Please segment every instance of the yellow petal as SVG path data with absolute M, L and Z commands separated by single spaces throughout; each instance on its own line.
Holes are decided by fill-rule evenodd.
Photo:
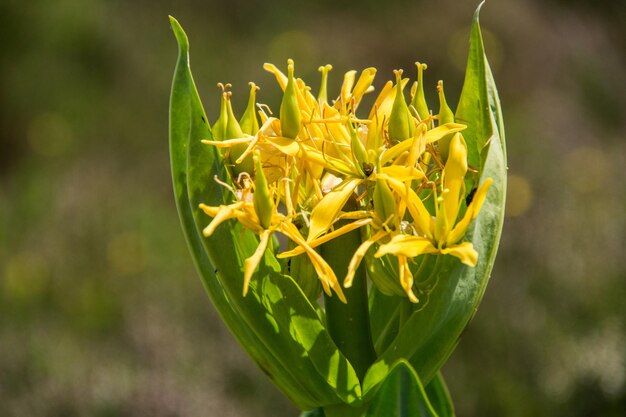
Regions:
M 201 203 L 200 205 L 199 203 L 199 208 L 203 210 L 207 215 L 211 217 L 215 217 L 221 206 L 209 206 L 203 203 Z
M 464 178 L 468 168 L 467 163 L 467 149 L 461 133 L 455 134 L 450 142 L 448 159 L 445 166 L 443 176 L 443 182 L 444 192 L 442 196 L 442 205 L 437 214 L 437 231 L 436 235 L 438 239 L 445 239 L 448 234 L 456 222 L 461 203 L 463 197 L 462 192 L 464 184 Z
M 203 231 L 203 235 L 207 237 L 211 236 L 217 227 L 222 223 L 232 218 L 236 218 L 237 210 L 243 206 L 244 202 L 239 202 L 226 206 L 224 205 L 220 206 L 216 213 L 213 207 L 207 206 L 203 204 L 200 205 L 200 208 L 204 210 L 207 214 L 211 213 L 215 213 L 212 220 L 209 224 Z
M 392 81 L 388 81 L 383 88 L 380 93 L 372 109 L 368 118 L 371 120 L 377 114 L 380 119 L 384 119 L 388 120 L 390 115 L 393 104 L 396 94 L 396 89 Z M 404 78 L 401 83 L 401 89 L 403 90 L 407 84 L 409 80 L 408 78 Z
M 398 256 L 399 270 L 399 277 L 401 285 L 405 291 L 409 299 L 412 303 L 416 303 L 419 301 L 413 292 L 412 288 L 414 280 L 407 261 L 406 257 L 402 256 Z
M 486 197 L 488 189 L 493 181 L 491 178 L 487 178 L 483 184 L 477 189 L 471 202 L 467 209 L 463 218 L 454 227 L 448 236 L 446 241 L 449 245 L 457 242 L 464 236 L 471 221 L 477 217 Z
M 435 253 L 438 251 L 437 249 L 430 240 L 422 237 L 398 234 L 391 239 L 388 243 L 381 245 L 375 255 L 375 257 L 380 257 L 388 254 L 392 254 L 398 256 L 405 256 L 411 258 L 424 254 Z
M 357 178 L 352 178 L 345 181 L 324 196 L 313 209 L 311 213 L 311 222 L 307 242 L 311 242 L 329 229 L 348 199 L 353 193 L 357 187 L 364 180 Z
M 371 237 L 362 243 L 359 247 L 355 252 L 352 257 L 348 267 L 348 272 L 344 280 L 344 287 L 349 289 L 352 285 L 355 273 L 361 262 L 363 258 L 371 246 L 373 244 L 384 237 L 389 233 L 381 230 Z
M 439 140 L 449 134 L 461 131 L 465 129 L 466 125 L 455 123 L 448 123 L 438 127 L 427 131 L 424 135 L 424 140 L 427 144 Z M 413 141 L 408 141 L 408 140 L 400 143 L 385 151 L 381 158 L 381 164 L 385 164 L 394 159 L 403 153 L 410 150 L 413 145 Z
M 264 139 L 270 143 L 278 150 L 283 153 L 290 156 L 296 156 L 300 151 L 300 149 L 297 142 L 290 138 L 269 136 Z
M 468 242 L 463 242 L 448 248 L 442 249 L 440 252 L 443 254 L 449 254 L 460 259 L 463 264 L 473 267 L 477 264 L 478 256 L 477 252 L 474 248 L 472 243 Z
M 434 230 L 434 223 L 432 217 L 417 194 L 409 187 L 404 183 L 395 179 L 385 177 L 388 184 L 397 194 L 401 195 L 413 219 L 414 225 L 419 233 L 427 237 L 432 238 Z
M 343 109 L 348 105 L 350 98 L 350 93 L 354 84 L 356 74 L 356 70 L 351 70 L 345 73 L 344 78 L 341 89 L 339 101 L 338 99 L 334 106 L 339 109 Z
M 360 219 L 354 222 L 345 225 L 329 233 L 325 234 L 320 237 L 309 242 L 307 242 L 310 247 L 313 248 L 317 247 L 331 240 L 349 232 L 357 229 L 368 224 L 372 223 L 372 218 L 367 218 L 365 219 Z M 305 252 L 303 247 L 298 246 L 290 251 L 283 252 L 277 255 L 278 258 L 285 258 L 299 255 Z
M 377 70 L 371 67 L 363 70 L 352 92 L 352 99 L 354 102 L 354 106 L 353 111 L 355 111 L 362 98 L 369 90 L 375 77 Z
M 332 269 L 321 256 L 321 255 L 309 246 L 295 226 L 292 223 L 284 222 L 279 226 L 282 233 L 284 234 L 298 245 L 303 247 L 319 277 L 325 292 L 329 295 L 332 295 L 330 288 L 332 288 L 338 296 L 342 302 L 346 303 L 347 301 L 341 287 L 333 270 Z
M 395 165 L 390 165 L 384 167 L 381 169 L 382 173 L 389 177 L 382 177 L 386 178 L 390 177 L 396 180 L 403 182 L 415 180 L 422 180 L 425 176 L 421 170 L 411 166 Z
M 238 138 L 234 139 L 230 139 L 222 141 L 208 140 L 202 140 L 201 143 L 206 144 L 221 148 L 225 148 L 232 147 L 239 144 L 248 144 L 254 139 L 253 135 L 248 137 Z
M 260 242 L 258 246 L 253 255 L 246 259 L 244 265 L 244 275 L 243 296 L 247 295 L 250 280 L 260 261 L 263 256 L 268 245 L 269 239 L 273 231 L 268 230 L 264 230 L 260 236 Z
M 263 65 L 263 69 L 274 74 L 275 77 L 281 89 L 284 91 L 287 85 L 288 80 L 287 76 L 283 73 L 274 65 L 270 63 L 266 63 Z

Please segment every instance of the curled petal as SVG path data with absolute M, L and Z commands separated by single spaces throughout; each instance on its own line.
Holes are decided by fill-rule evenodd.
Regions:
M 490 177 L 476 190 L 472 201 L 468 207 L 462 219 L 454 227 L 447 238 L 447 244 L 453 244 L 459 241 L 465 234 L 472 220 L 475 219 L 479 212 L 486 197 L 488 189 L 493 181 Z
M 408 264 L 406 256 L 398 256 L 399 268 L 399 277 L 401 285 L 405 291 L 409 299 L 413 303 L 417 303 L 419 300 L 415 295 L 412 290 L 414 280 Z
M 244 276 L 243 295 L 246 296 L 248 291 L 249 284 L 252 276 L 264 254 L 269 242 L 269 240 L 273 232 L 272 230 L 264 230 L 260 236 L 260 242 L 258 246 L 253 255 L 246 259 L 244 263 Z
M 439 251 L 443 254 L 448 254 L 460 259 L 462 263 L 471 267 L 476 266 L 478 258 L 478 253 L 474 248 L 472 242 L 463 242 L 448 248 L 442 249 Z
M 309 246 L 295 226 L 293 224 L 286 222 L 282 222 L 279 227 L 280 231 L 288 237 L 298 245 L 303 247 L 304 250 L 309 257 L 319 277 L 325 292 L 329 295 L 332 295 L 330 289 L 334 290 L 342 302 L 346 303 L 347 301 L 341 287 L 333 270 L 319 254 L 314 249 Z
M 237 218 L 237 210 L 242 207 L 246 203 L 238 202 L 227 206 L 222 205 L 218 207 L 214 207 L 203 204 L 199 206 L 204 212 L 213 217 L 213 220 L 209 224 L 203 231 L 203 235 L 207 237 L 211 236 L 219 224 L 232 218 Z
M 434 246 L 430 240 L 422 237 L 398 234 L 391 239 L 388 243 L 381 245 L 374 257 L 381 257 L 387 254 L 391 254 L 397 256 L 403 256 L 411 258 L 424 254 L 437 253 L 438 249 Z
M 424 135 L 424 139 L 427 144 L 437 141 L 449 134 L 463 130 L 467 127 L 463 124 L 453 123 L 447 123 L 443 125 L 427 131 Z M 413 145 L 413 141 L 404 141 L 383 152 L 381 159 L 381 163 L 383 165 L 396 158 L 405 152 L 410 150 Z
M 310 247 L 314 248 L 329 241 L 363 226 L 372 223 L 372 219 L 368 218 L 364 219 L 360 219 L 354 222 L 345 225 L 312 241 L 307 242 Z M 299 255 L 305 252 L 304 247 L 299 246 L 289 251 L 283 252 L 277 255 L 278 258 L 285 258 Z
M 349 264 L 348 268 L 348 272 L 344 280 L 344 288 L 351 288 L 354 277 L 356 271 L 359 266 L 362 259 L 373 244 L 387 235 L 387 232 L 383 231 L 380 231 L 362 243 L 355 252 Z
M 313 209 L 311 215 L 311 223 L 307 240 L 309 243 L 327 231 L 335 220 L 341 210 L 362 180 L 357 178 L 347 180 L 325 195 Z

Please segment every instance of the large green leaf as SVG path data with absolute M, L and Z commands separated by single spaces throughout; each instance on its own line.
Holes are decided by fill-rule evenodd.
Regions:
M 455 417 L 455 413 L 453 404 L 446 384 L 440 371 L 433 380 L 427 385 L 425 389 L 427 396 L 436 412 L 439 417 Z
M 472 242 L 479 254 L 478 264 L 473 268 L 465 266 L 452 256 L 441 257 L 424 269 L 422 278 L 436 283 L 428 296 L 427 301 L 414 311 L 394 340 L 371 368 L 364 380 L 364 394 L 376 387 L 384 378 L 398 359 L 409 358 L 412 365 L 423 381 L 428 382 L 432 380 L 453 351 L 463 330 L 475 313 L 484 293 L 494 263 L 503 224 L 506 187 L 506 157 L 502 116 L 496 88 L 484 52 L 479 25 L 479 7 L 474 17 L 470 41 L 470 51 L 464 88 L 459 105 L 472 110 L 472 114 L 464 112 L 470 135 L 465 138 L 469 148 L 477 149 L 476 159 L 482 161 L 479 182 L 492 177 L 493 182 L 479 216 L 473 222 L 466 236 L 466 240 Z
M 384 381 L 373 398 L 365 417 L 438 417 L 429 400 L 422 384 L 416 373 L 409 363 L 405 361 L 399 361 L 392 368 Z
M 171 23 L 179 45 L 179 55 L 172 88 L 170 107 L 170 147 L 175 197 L 186 238 L 207 291 L 220 315 L 247 352 L 296 405 L 304 409 L 342 402 L 354 402 L 360 398 L 360 385 L 352 367 L 331 340 L 315 311 L 300 289 L 290 277 L 279 275 L 280 268 L 273 255 L 268 250 L 246 298 L 242 296 L 243 280 L 242 262 L 252 254 L 259 241 L 249 233 L 244 233 L 236 222 L 220 226 L 210 239 L 203 238 L 200 231 L 210 219 L 197 208 L 200 202 L 216 205 L 230 203 L 230 195 L 213 181 L 215 174 L 223 180 L 228 177 L 220 157 L 214 148 L 202 145 L 200 140 L 212 137 L 189 67 L 188 42 L 186 35 L 176 20 L 171 18 Z

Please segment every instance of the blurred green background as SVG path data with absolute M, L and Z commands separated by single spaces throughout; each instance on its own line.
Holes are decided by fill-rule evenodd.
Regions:
M 399 67 L 413 74 L 416 59 L 430 64 L 426 76 L 433 108 L 436 80 L 445 79 L 449 103 L 456 103 L 463 78 L 469 28 L 476 1 L 334 1 L 302 2 L 202 1 L 3 0 L 0 4 L 0 320 L 0 416 L 154 416 L 294 416 L 298 414 L 245 355 L 221 323 L 197 277 L 182 236 L 171 192 L 167 143 L 169 91 L 177 50 L 166 15 L 175 15 L 191 38 L 192 68 L 210 118 L 216 120 L 219 98 L 216 82 L 233 82 L 235 111 L 242 112 L 250 79 L 261 85 L 259 100 L 278 108 L 278 86 L 261 65 L 268 60 L 284 68 L 286 57 L 295 57 L 299 75 L 318 88 L 317 66 L 332 62 L 331 84 L 337 88 L 345 69 L 379 68 L 378 87 Z M 503 102 L 509 152 L 509 186 L 508 215 L 498 260 L 484 302 L 444 371 L 460 416 L 623 416 L 626 409 L 626 136 L 626 8 L 621 1 L 498 0 L 488 2 L 481 16 L 487 50 Z

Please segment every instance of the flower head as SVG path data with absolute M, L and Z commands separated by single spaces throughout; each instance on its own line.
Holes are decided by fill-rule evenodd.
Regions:
M 454 115 L 446 103 L 441 80 L 438 85 L 440 111 L 434 116 L 425 101 L 423 75 L 426 65 L 417 63 L 418 79 L 413 85 L 410 101 L 406 99 L 404 89 L 408 82 L 401 70 L 394 71 L 396 79 L 385 84 L 365 118 L 358 116 L 357 111 L 365 94 L 372 93 L 376 69 L 367 67 L 358 77 L 356 71 L 346 72 L 338 98 L 329 102 L 327 87 L 330 65 L 320 67 L 321 85 L 318 96 L 314 96 L 303 80 L 296 77 L 294 62 L 289 60 L 286 75 L 270 63 L 263 67 L 273 74 L 284 93 L 278 119 L 263 106 L 259 106 L 260 128 L 253 110 L 257 87 L 252 83 L 248 107 L 239 124 L 234 117 L 227 88 L 223 88 L 221 114 L 213 129 L 213 139 L 204 141 L 207 145 L 219 147 L 231 166 L 234 200 L 232 204 L 216 207 L 200 206 L 213 219 L 203 233 L 209 237 L 218 225 L 232 218 L 260 237 L 258 248 L 244 263 L 244 293 L 264 253 L 271 244 L 271 234 L 280 232 L 291 242 L 290 249 L 278 254 L 279 259 L 306 254 L 313 265 L 324 290 L 330 295 L 333 290 L 343 301 L 344 295 L 337 277 L 315 248 L 351 231 L 361 229 L 362 242 L 353 255 L 343 285 L 351 286 L 356 269 L 365 257 L 395 256 L 398 263 L 398 280 L 408 298 L 417 303 L 410 265 L 414 257 L 430 254 L 455 256 L 468 266 L 475 266 L 479 255 L 470 243 L 462 241 L 470 223 L 477 216 L 491 183 L 489 178 L 476 189 L 471 202 L 465 202 L 469 192 L 465 186 L 468 171 L 467 150 L 461 131 L 466 127 L 454 121 Z M 218 179 L 223 185 L 227 179 Z

